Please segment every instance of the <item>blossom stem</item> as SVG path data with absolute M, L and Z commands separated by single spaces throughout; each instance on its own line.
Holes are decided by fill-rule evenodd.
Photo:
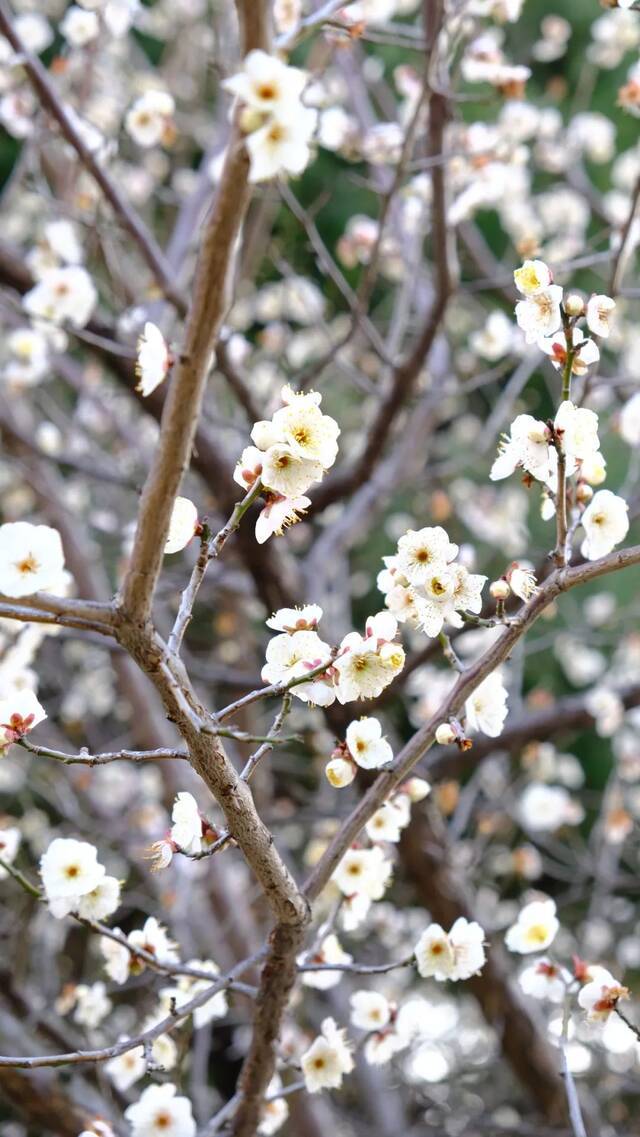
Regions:
M 439 640 L 446 660 L 455 671 L 461 674 L 464 670 L 464 666 L 457 655 L 449 637 L 446 632 L 442 631 L 439 634 Z
M 640 1042 L 640 1028 L 628 1019 L 626 1015 L 618 1008 L 620 1007 L 616 1005 L 615 1009 L 615 1013 L 625 1025 L 629 1028 Z
M 262 486 L 261 479 L 257 479 L 241 501 L 237 503 L 230 517 L 222 529 L 213 536 L 208 536 L 207 531 L 203 534 L 200 553 L 188 584 L 183 593 L 173 629 L 168 640 L 168 649 L 171 654 L 178 654 L 187 627 L 191 619 L 195 601 L 210 561 L 218 557 L 222 549 L 233 532 L 237 530 L 244 515 L 261 492 Z
M 217 723 L 231 717 L 244 707 L 253 703 L 263 698 L 282 695 L 294 687 L 302 684 L 322 674 L 332 666 L 337 651 L 334 647 L 330 658 L 304 674 L 296 677 L 284 683 L 275 683 L 255 690 L 228 705 L 211 718 Z M 205 728 L 203 733 L 216 733 L 216 730 Z
M 23 874 L 10 863 L 0 856 L 0 867 L 10 874 L 30 896 L 37 900 L 41 900 L 42 896 L 39 888 L 31 883 L 24 874 Z

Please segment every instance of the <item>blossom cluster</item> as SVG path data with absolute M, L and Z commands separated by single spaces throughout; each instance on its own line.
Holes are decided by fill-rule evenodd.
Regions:
M 240 124 L 244 133 L 250 160 L 250 181 L 257 182 L 268 180 L 282 172 L 295 175 L 302 173 L 310 159 L 310 141 L 317 125 L 317 112 L 304 104 L 301 97 L 309 81 L 306 73 L 261 50 L 253 50 L 245 58 L 242 71 L 223 82 L 223 86 L 237 97 L 241 104 Z
M 256 538 L 261 544 L 274 534 L 280 535 L 287 526 L 295 523 L 311 504 L 306 494 L 311 484 L 321 481 L 325 472 L 334 464 L 338 450 L 337 439 L 340 431 L 336 420 L 320 411 L 321 395 L 315 392 L 297 393 L 286 385 L 281 392 L 283 406 L 273 414 L 271 420 L 257 422 L 250 433 L 254 444 L 243 451 L 234 473 L 234 480 L 247 491 L 260 480 L 264 505 L 256 524 Z
M 386 606 L 400 622 L 418 628 L 431 637 L 437 637 L 446 625 L 459 628 L 464 624 L 463 613 L 480 613 L 482 605 L 481 591 L 488 577 L 472 573 L 461 563 L 454 563 L 459 552 L 459 546 L 451 542 L 445 530 L 440 526 L 407 531 L 399 540 L 396 554 L 383 558 L 386 568 L 378 575 L 378 588 L 384 593 Z
M 322 640 L 316 630 L 323 611 L 318 605 L 309 605 L 301 609 L 281 609 L 267 621 L 267 625 L 279 633 L 269 641 L 266 650 L 266 662 L 262 670 L 262 678 L 268 683 L 291 687 L 292 694 L 303 701 L 323 707 L 330 706 L 336 699 L 341 703 L 374 698 L 382 692 L 402 670 L 405 658 L 402 646 L 396 642 L 397 622 L 389 613 L 379 613 L 367 619 L 364 636 L 354 631 L 345 635 L 336 649 Z M 304 677 L 311 672 L 315 673 L 306 682 Z

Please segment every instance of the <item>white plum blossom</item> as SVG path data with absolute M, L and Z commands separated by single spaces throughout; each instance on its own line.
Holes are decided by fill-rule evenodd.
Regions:
M 168 92 L 157 89 L 147 91 L 138 98 L 126 114 L 124 123 L 126 132 L 136 144 L 143 148 L 150 148 L 173 139 L 173 117 L 175 109 L 174 100 Z
M 341 703 L 363 699 L 376 698 L 402 669 L 404 665 L 405 655 L 402 647 L 391 639 L 382 639 L 373 634 L 369 634 L 363 637 L 357 632 L 347 633 L 341 642 L 334 666 L 337 673 L 336 696 Z
M 350 954 L 344 951 L 337 937 L 333 932 L 323 937 L 317 948 L 299 958 L 298 962 L 307 966 L 314 964 L 330 965 L 335 964 L 348 964 L 352 962 L 353 958 Z M 333 971 L 328 969 L 315 971 L 309 970 L 304 972 L 302 976 L 303 985 L 320 990 L 328 990 L 337 985 L 344 976 L 344 972 L 337 970 Z
M 164 550 L 165 555 L 178 552 L 185 548 L 194 536 L 198 520 L 198 512 L 196 507 L 190 499 L 178 495 L 174 503 L 170 520 L 169 529 Z
M 270 446 L 263 456 L 261 477 L 265 488 L 290 499 L 300 497 L 313 483 L 321 480 L 324 472 L 322 464 L 318 461 L 304 458 L 286 443 L 277 443 Z
M 320 411 L 321 396 L 314 392 L 299 393 L 284 385 L 281 391 L 282 406 L 274 414 L 271 420 L 260 420 L 254 424 L 251 434 L 254 445 L 244 449 L 234 471 L 233 478 L 246 491 L 261 479 L 264 505 L 256 523 L 256 539 L 262 544 L 272 535 L 281 535 L 285 528 L 296 523 L 311 503 L 305 494 L 313 483 L 321 480 L 336 458 L 339 428 L 335 420 Z
M 611 314 L 616 306 L 615 301 L 610 297 L 606 295 L 592 295 L 587 304 L 586 316 L 588 328 L 592 334 L 606 338 L 610 336 L 610 322 Z
M 392 749 L 389 743 L 382 735 L 382 726 L 377 718 L 369 717 L 363 717 L 350 723 L 346 732 L 346 744 L 353 759 L 357 765 L 364 769 L 376 769 L 389 763 L 393 757 Z
M 92 892 L 101 882 L 105 874 L 105 868 L 97 861 L 97 849 L 89 843 L 70 838 L 55 838 L 40 859 L 40 870 L 44 891 L 53 914 L 60 917 L 75 909 L 81 898 Z
M 534 783 L 526 787 L 519 801 L 518 813 L 524 828 L 533 832 L 552 832 L 565 824 L 574 824 L 582 819 L 581 807 L 576 808 L 567 789 L 563 786 L 548 785 L 543 783 Z
M 74 994 L 76 1003 L 73 1019 L 79 1024 L 92 1029 L 98 1026 L 109 1013 L 112 1008 L 112 1002 L 107 996 L 104 982 L 99 981 L 91 985 L 80 984 L 76 986 Z
M 572 333 L 571 353 L 572 357 L 571 371 L 575 375 L 584 375 L 591 365 L 599 361 L 600 353 L 596 344 L 591 338 L 586 338 L 580 329 L 574 329 Z M 558 330 L 553 335 L 541 337 L 538 341 L 539 348 L 550 357 L 552 364 L 556 370 L 564 370 L 566 365 L 569 352 L 569 347 L 566 334 L 562 330 Z
M 124 984 L 129 976 L 132 956 L 124 944 L 112 938 L 102 935 L 99 942 L 100 950 L 104 960 L 105 971 L 112 981 L 120 985 Z M 120 928 L 113 928 L 114 934 L 122 936 Z
M 538 1000 L 545 1000 L 553 1004 L 560 1004 L 564 1001 L 568 987 L 571 982 L 571 976 L 566 969 L 546 958 L 542 958 L 530 964 L 520 973 L 518 981 L 520 986 L 524 993 Z
M 94 40 L 100 34 L 100 26 L 97 14 L 73 4 L 66 12 L 58 28 L 71 47 L 82 47 Z
M 137 343 L 136 375 L 138 380 L 136 389 L 145 397 L 152 393 L 164 380 L 171 365 L 171 356 L 165 340 L 159 328 L 148 320 L 144 326 L 144 330 Z
M 518 302 L 515 310 L 517 323 L 525 334 L 525 339 L 528 344 L 535 343 L 540 337 L 552 335 L 560 326 L 562 321 L 561 308 L 563 290 L 560 286 L 550 285 L 548 288 L 527 296 L 524 300 Z
M 380 900 L 391 878 L 392 866 L 378 846 L 367 849 L 352 848 L 343 857 L 331 877 L 343 895 L 348 897 L 354 894 L 361 894 L 371 900 Z
M 616 1008 L 619 1001 L 628 997 L 628 989 L 620 984 L 609 971 L 602 967 L 596 966 L 590 966 L 587 972 L 588 981 L 581 989 L 578 994 L 578 1002 L 580 1006 L 586 1013 L 587 1020 L 594 1023 L 605 1023 Z
M 261 50 L 253 50 L 245 58 L 242 71 L 224 81 L 223 86 L 238 97 L 244 108 L 240 118 L 250 159 L 249 181 L 258 182 L 273 178 L 282 171 L 296 175 L 304 170 L 310 159 L 310 142 L 317 124 L 317 112 L 303 103 L 301 97 L 308 80 L 306 73 Z
M 78 898 L 76 910 L 78 915 L 82 918 L 93 921 L 102 921 L 113 914 L 119 906 L 121 889 L 120 882 L 114 876 L 104 875 L 91 891 Z
M 180 850 L 186 853 L 194 854 L 201 852 L 203 826 L 198 806 L 193 795 L 185 791 L 177 793 L 172 810 L 172 826 L 170 832 L 171 839 Z
M 307 510 L 311 504 L 311 500 L 303 494 L 290 498 L 272 494 L 264 506 L 256 522 L 255 536 L 258 543 L 263 544 L 272 536 L 281 536 L 287 527 L 295 524 Z
M 425 929 L 417 943 L 414 951 L 417 967 L 421 976 L 425 978 L 433 977 L 438 982 L 449 980 L 455 981 L 467 979 L 481 970 L 486 960 L 484 945 L 485 933 L 479 924 L 460 917 L 455 922 L 447 934 L 439 924 L 431 924 Z
M 178 954 L 176 945 L 168 936 L 165 927 L 154 917 L 148 917 L 142 929 L 137 929 L 128 934 L 127 941 L 134 948 L 139 948 L 152 955 L 160 962 L 169 964 L 178 960 Z M 144 962 L 138 969 L 143 970 Z
M 598 415 L 589 409 L 576 407 L 570 400 L 565 400 L 560 405 L 554 420 L 554 429 L 560 435 L 562 448 L 567 457 L 567 473 L 572 472 L 578 462 L 587 460 L 599 452 L 598 421 Z
M 550 469 L 549 444 L 550 438 L 549 430 L 546 424 L 530 415 L 524 414 L 516 417 L 511 426 L 509 435 L 500 443 L 499 452 L 490 472 L 490 480 L 499 480 L 509 476 L 519 466 L 534 477 L 544 481 L 548 480 Z
M 326 660 L 329 664 L 331 651 L 330 646 L 321 639 L 317 632 L 308 630 L 302 630 L 291 633 L 286 632 L 273 637 L 269 642 L 266 649 L 266 662 L 261 671 L 261 678 L 268 683 L 286 683 L 303 675 Z M 299 685 L 292 689 L 299 696 Z
M 286 114 L 293 103 L 298 102 L 308 80 L 306 73 L 298 68 L 289 66 L 280 59 L 261 50 L 252 50 L 244 59 L 242 71 L 223 81 L 223 87 L 239 98 L 242 102 L 266 115 Z
M 301 0 L 274 0 L 273 11 L 274 26 L 279 34 L 288 33 L 294 30 L 299 23 L 302 12 L 302 4 Z
M 4 748 L 29 732 L 47 717 L 46 712 L 38 700 L 34 692 L 28 689 L 14 691 L 9 697 L 0 699 L 0 755 L 2 755 Z
M 505 942 L 508 950 L 521 954 L 526 954 L 546 950 L 552 943 L 559 929 L 560 925 L 556 915 L 556 906 L 554 900 L 536 900 L 528 904 L 520 910 L 516 923 L 509 928 L 505 935 Z
M 608 490 L 598 490 L 582 515 L 581 524 L 586 535 L 581 547 L 582 555 L 588 560 L 596 560 L 607 555 L 626 537 L 629 529 L 628 506 L 624 499 Z
M 369 1032 L 378 1032 L 387 1026 L 391 1018 L 392 1008 L 385 996 L 376 991 L 360 990 L 350 996 L 351 1012 L 351 1022 L 356 1028 Z
M 69 265 L 61 267 L 52 268 L 44 274 L 35 286 L 24 295 L 22 303 L 25 310 L 31 317 L 57 324 L 69 323 L 73 328 L 83 328 L 87 323 L 97 302 L 97 292 L 89 274 L 84 267 Z
M 528 297 L 537 295 L 549 288 L 552 283 L 552 272 L 542 260 L 526 260 L 521 267 L 514 271 L 514 280 L 517 288 L 523 295 Z
M 310 143 L 317 124 L 317 111 L 301 106 L 290 111 L 289 117 L 282 116 L 268 121 L 264 126 L 248 135 L 246 142 L 251 162 L 249 179 L 253 182 L 270 180 L 282 171 L 292 175 L 300 175 L 308 164 L 311 156 Z
M 292 633 L 302 630 L 315 630 L 323 614 L 322 608 L 316 604 L 311 604 L 298 608 L 281 608 L 265 621 L 267 627 L 280 632 Z
M 399 539 L 395 567 L 412 585 L 425 585 L 433 573 L 446 569 L 458 554 L 460 548 L 451 542 L 445 530 L 440 526 L 424 528 L 418 531 L 410 530 Z
M 0 593 L 15 598 L 31 595 L 40 591 L 58 591 L 62 589 L 65 564 L 61 538 L 57 530 L 44 525 L 36 525 L 20 521 L 6 523 L 0 527 Z
M 282 1088 L 282 1083 L 279 1075 L 275 1074 L 268 1085 L 265 1099 L 262 1106 L 259 1124 L 257 1130 L 259 1137 L 271 1137 L 282 1127 L 289 1115 L 289 1108 L 286 1098 L 279 1095 Z
M 502 682 L 502 673 L 497 669 L 484 679 L 467 699 L 465 703 L 465 711 L 468 730 L 472 732 L 479 731 L 491 737 L 498 737 L 501 733 L 508 713 L 507 704 L 508 693 Z
M 191 1103 L 187 1098 L 177 1094 L 176 1086 L 171 1083 L 149 1085 L 144 1091 L 138 1101 L 126 1108 L 123 1113 L 131 1128 L 131 1137 L 196 1137 L 196 1124 L 193 1117 Z
M 391 801 L 384 803 L 373 815 L 366 824 L 366 832 L 372 842 L 385 842 L 396 843 L 400 840 L 402 831 L 410 822 L 410 808 L 404 808 L 402 804 L 403 799 L 408 803 L 408 799 L 403 795 L 399 795 Z
M 385 604 L 399 621 L 421 629 L 430 637 L 438 637 L 446 623 L 458 628 L 463 626 L 462 612 L 479 613 L 482 607 L 481 593 L 487 577 L 470 573 L 463 564 L 453 563 L 459 552 L 459 547 L 451 543 L 445 530 L 440 526 L 424 528 L 418 531 L 410 530 L 399 539 L 397 554 L 383 559 L 386 567 L 378 576 L 378 587 L 385 595 Z
M 499 309 L 490 313 L 483 328 L 479 331 L 473 332 L 469 339 L 470 348 L 479 356 L 489 362 L 497 362 L 514 349 L 514 332 L 512 323 L 504 312 Z
M 346 1039 L 346 1032 L 338 1028 L 333 1018 L 327 1018 L 322 1022 L 321 1031 L 307 1051 L 300 1058 L 306 1088 L 309 1093 L 316 1093 L 327 1088 L 335 1089 L 341 1087 L 344 1075 L 350 1073 L 354 1065 L 350 1045 Z
M 38 384 L 46 375 L 50 368 L 49 341 L 43 333 L 30 326 L 13 330 L 6 338 L 6 346 L 11 357 L 3 368 L 2 377 L 7 384 L 17 387 L 24 387 Z
M 315 395 L 295 395 L 291 394 L 286 405 L 274 414 L 270 425 L 274 433 L 276 441 L 282 441 L 301 457 L 313 461 L 318 461 L 325 468 L 332 466 L 335 461 L 338 451 L 337 439 L 340 433 L 337 422 L 330 416 L 322 413 Z
M 118 1091 L 124 1093 L 145 1075 L 147 1067 L 143 1046 L 128 1050 L 105 1063 L 105 1072 Z

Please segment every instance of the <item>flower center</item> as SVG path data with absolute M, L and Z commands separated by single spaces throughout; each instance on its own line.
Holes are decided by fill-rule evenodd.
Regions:
M 548 937 L 548 930 L 544 925 L 540 924 L 531 926 L 528 933 L 528 938 L 531 942 L 544 943 Z
M 38 562 L 33 554 L 29 553 L 20 561 L 16 563 L 16 567 L 19 573 L 23 575 L 27 575 L 38 571 L 39 566 Z

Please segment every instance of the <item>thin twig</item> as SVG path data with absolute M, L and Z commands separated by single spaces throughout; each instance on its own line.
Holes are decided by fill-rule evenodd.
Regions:
M 173 654 L 178 654 L 187 627 L 192 617 L 193 606 L 211 560 L 217 558 L 229 538 L 238 528 L 245 514 L 261 492 L 262 485 L 258 478 L 241 501 L 237 503 L 229 519 L 220 531 L 210 538 L 205 530 L 202 537 L 201 550 L 193 570 L 189 583 L 183 592 L 176 620 L 168 641 L 168 649 Z

